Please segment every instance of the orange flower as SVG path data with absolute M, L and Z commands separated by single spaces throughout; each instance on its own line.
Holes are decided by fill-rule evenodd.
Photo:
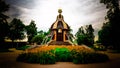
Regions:
M 55 48 L 66 48 L 70 50 L 70 51 L 74 50 L 79 53 L 84 52 L 91 53 L 89 52 L 94 52 L 94 50 L 86 46 L 77 46 L 79 45 L 75 46 L 71 46 L 61 45 L 62 46 L 56 45 L 52 45 L 48 46 L 44 45 L 45 46 L 40 46 L 36 48 L 30 49 L 29 49 L 25 52 L 30 52 L 34 53 L 41 52 L 48 52 L 48 54 L 51 50 L 55 50 Z

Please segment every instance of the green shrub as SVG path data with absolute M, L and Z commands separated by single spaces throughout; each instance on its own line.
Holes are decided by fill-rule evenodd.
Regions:
M 93 56 L 92 54 L 94 62 L 103 62 L 109 60 L 109 58 L 106 54 L 100 53 L 93 53 Z
M 34 63 L 47 64 L 54 64 L 55 62 L 55 56 L 52 55 L 45 52 L 40 52 L 42 53 L 25 53 L 21 54 L 17 57 L 17 61 L 27 62 L 30 63 Z
M 25 50 L 31 46 L 21 46 L 23 47 L 18 47 L 17 50 Z
M 55 52 L 56 61 L 61 61 L 65 62 L 72 61 L 72 59 L 70 51 L 66 48 L 57 48 L 56 47 Z
M 31 53 L 29 52 L 30 53 L 25 53 L 21 54 L 17 57 L 17 61 L 32 63 L 48 64 L 56 64 L 54 63 L 59 61 L 62 62 L 72 62 L 76 64 L 83 63 L 81 64 L 85 63 L 83 64 L 90 63 L 103 62 L 109 60 L 109 58 L 106 54 L 94 52 L 89 52 L 89 49 L 88 51 L 84 50 L 79 51 L 79 50 L 74 49 L 70 50 L 67 48 L 57 48 L 47 51 L 41 51 L 36 53 L 36 52 Z
M 83 52 L 85 51 L 81 52 L 77 52 L 74 50 L 71 51 L 73 58 L 73 63 L 77 64 L 80 63 L 87 63 L 88 60 L 86 59 L 91 59 L 87 57 L 89 57 L 89 53 Z
M 72 56 L 74 56 L 73 59 L 73 63 L 77 64 L 80 63 L 93 63 L 100 62 L 104 62 L 109 60 L 109 57 L 105 54 L 99 53 L 93 52 L 95 53 L 88 53 L 85 52 L 81 53 L 77 53 Z
M 101 45 L 96 45 L 95 43 L 95 45 L 90 48 L 92 48 L 97 51 L 105 51 L 106 50 L 105 46 Z
M 39 63 L 37 62 L 38 58 L 38 57 L 36 53 L 22 53 L 24 54 L 20 54 L 17 58 L 17 61 L 19 61 L 31 63 Z
M 53 56 L 51 52 L 51 54 L 46 52 L 42 52 L 40 55 L 40 64 L 55 64 L 55 57 L 54 54 Z

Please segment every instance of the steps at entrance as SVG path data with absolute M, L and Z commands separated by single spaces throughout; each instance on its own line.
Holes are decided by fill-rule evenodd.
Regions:
M 72 44 L 66 41 L 67 42 L 59 41 L 52 41 L 47 45 L 72 45 Z

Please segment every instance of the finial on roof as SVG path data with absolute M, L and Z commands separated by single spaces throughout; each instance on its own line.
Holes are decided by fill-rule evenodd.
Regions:
M 62 9 L 58 9 L 58 13 L 62 13 Z

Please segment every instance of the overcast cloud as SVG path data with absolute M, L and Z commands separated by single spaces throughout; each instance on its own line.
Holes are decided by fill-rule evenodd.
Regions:
M 97 36 L 97 33 L 100 29 L 104 20 L 104 18 L 106 14 L 107 10 L 105 9 L 105 5 L 100 3 L 99 4 L 99 0 L 6 0 L 7 3 L 10 4 L 10 9 L 8 13 L 7 13 L 10 17 L 10 19 L 15 18 L 19 18 L 27 25 L 29 24 L 31 20 L 34 20 L 37 26 L 38 30 L 42 30 L 47 31 L 50 27 L 52 23 L 56 20 L 56 16 L 58 15 L 58 12 L 57 12 L 59 8 L 62 8 L 63 12 L 64 19 L 73 30 L 73 34 L 75 34 L 77 31 L 79 27 L 86 25 L 92 24 L 94 29 L 95 29 L 95 33 Z

